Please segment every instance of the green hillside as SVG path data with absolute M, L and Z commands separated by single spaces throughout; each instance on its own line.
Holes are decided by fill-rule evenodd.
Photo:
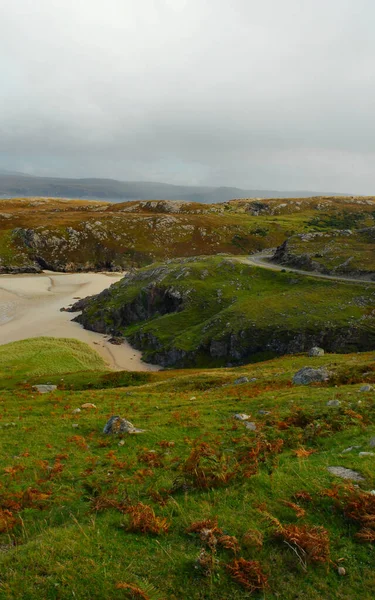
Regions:
M 0 386 L 8 382 L 11 386 L 15 382 L 39 376 L 54 376 L 66 373 L 71 373 L 83 371 L 103 371 L 106 367 L 101 357 L 87 345 L 75 339 L 70 339 L 46 337 L 28 339 L 7 344 L 0 346 Z
M 285 272 L 276 272 L 244 264 L 228 256 L 177 259 L 142 269 L 123 279 L 93 299 L 76 305 L 76 309 L 84 307 L 83 314 L 76 319 L 87 328 L 127 337 L 131 343 L 142 350 L 146 359 L 167 366 L 182 366 L 216 365 L 241 362 L 307 350 L 314 345 L 322 345 L 326 350 L 344 352 L 375 348 L 375 286 L 339 282 L 307 277 Z
M 69 599 L 91 600 L 132 598 L 180 600 L 233 599 L 258 598 L 293 600 L 319 600 L 323 598 L 371 600 L 374 588 L 373 554 L 375 499 L 368 491 L 375 488 L 372 440 L 374 436 L 374 391 L 360 392 L 361 386 L 375 384 L 374 353 L 366 354 L 286 357 L 240 368 L 159 372 L 144 386 L 74 391 L 61 389 L 48 395 L 32 394 L 29 381 L 1 394 L 0 585 L 0 598 L 10 600 Z M 325 367 L 332 373 L 330 382 L 305 387 L 292 385 L 293 373 L 304 366 Z M 118 414 L 146 431 L 138 435 L 105 435 L 101 432 L 110 415 Z M 331 465 L 355 470 L 360 477 L 355 486 L 327 471 Z M 49 375 L 60 374 L 61 363 L 49 363 Z M 95 408 L 73 412 L 85 403 L 95 404 Z M 236 413 L 246 413 L 247 422 L 234 419 Z M 79 383 L 83 374 L 69 375 Z M 240 377 L 248 377 L 243 384 L 235 381 Z M 35 361 L 33 371 L 40 372 Z

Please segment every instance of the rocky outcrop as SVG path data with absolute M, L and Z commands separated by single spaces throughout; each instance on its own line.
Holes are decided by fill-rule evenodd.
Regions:
M 330 375 L 327 369 L 323 367 L 319 368 L 304 367 L 295 374 L 293 378 L 293 383 L 296 385 L 308 385 L 312 383 L 320 383 L 325 382 L 329 380 Z
M 295 254 L 290 247 L 290 241 L 286 240 L 283 244 L 276 248 L 271 260 L 279 264 L 296 268 L 301 270 L 310 271 L 315 271 L 323 273 L 328 273 L 317 261 L 314 261 L 311 255 L 307 253 Z

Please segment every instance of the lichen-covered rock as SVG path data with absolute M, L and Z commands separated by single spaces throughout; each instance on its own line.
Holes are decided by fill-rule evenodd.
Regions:
M 328 407 L 339 407 L 341 403 L 339 400 L 335 399 L 328 401 L 327 404 Z
M 328 381 L 330 375 L 326 368 L 322 367 L 320 368 L 304 367 L 295 374 L 293 378 L 293 383 L 296 385 L 308 385 L 312 383 L 318 383 Z
M 326 468 L 330 473 L 338 477 L 354 481 L 364 481 L 364 477 L 361 474 L 354 470 L 339 466 L 330 466 Z
M 249 382 L 249 381 L 248 377 L 244 376 L 237 378 L 234 382 L 234 384 L 244 384 Z
M 33 390 L 37 391 L 41 394 L 48 393 L 55 391 L 57 388 L 57 386 L 56 385 L 46 384 L 39 384 L 33 386 Z
M 133 424 L 127 420 L 117 415 L 110 417 L 103 430 L 103 434 L 119 434 L 123 433 L 134 434 L 143 433 L 145 430 L 135 428 Z
M 310 357 L 319 357 L 324 355 L 324 350 L 321 348 L 317 346 L 315 346 L 310 349 L 309 354 Z

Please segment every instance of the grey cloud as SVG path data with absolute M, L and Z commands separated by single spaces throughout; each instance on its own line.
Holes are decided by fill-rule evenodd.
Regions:
M 375 121 L 372 116 L 375 99 L 375 42 L 372 31 L 375 9 L 372 0 L 231 0 L 47 0 L 0 0 L 0 66 L 2 77 L 0 100 L 0 167 L 61 176 L 99 176 L 126 179 L 156 179 L 170 182 L 289 189 L 305 189 L 375 193 Z

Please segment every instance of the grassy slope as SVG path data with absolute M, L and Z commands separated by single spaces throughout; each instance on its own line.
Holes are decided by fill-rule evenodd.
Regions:
M 227 252 L 238 254 L 277 246 L 293 233 L 311 230 L 314 226 L 309 224 L 323 214 L 340 215 L 344 209 L 351 214 L 361 213 L 364 217 L 360 224 L 373 225 L 374 199 L 314 198 L 310 199 L 266 200 L 236 200 L 222 204 L 207 205 L 160 201 L 113 204 L 98 202 L 28 199 L 0 200 L 0 267 L 33 267 L 36 257 L 41 258 L 56 270 L 119 268 L 131 265 L 138 266 L 172 257 Z M 14 232 L 17 228 L 36 231 L 38 238 L 36 245 L 27 245 L 23 236 Z
M 8 381 L 10 385 L 31 377 L 51 375 L 55 377 L 65 373 L 73 373 L 79 371 L 93 371 L 98 372 L 106 370 L 105 364 L 101 357 L 87 345 L 75 339 L 43 337 L 39 338 L 33 338 L 15 342 L 0 346 L 0 379 L 3 385 Z
M 212 340 L 230 343 L 231 337 L 236 336 L 235 351 L 243 351 L 243 355 L 248 357 L 257 352 L 277 352 L 277 339 L 282 343 L 289 339 L 291 344 L 302 331 L 306 337 L 306 344 L 311 343 L 310 337 L 324 331 L 331 332 L 327 337 L 327 343 L 335 343 L 333 332 L 356 326 L 370 345 L 375 333 L 375 324 L 372 309 L 375 303 L 375 288 L 370 284 L 366 286 L 317 279 L 280 272 L 274 272 L 238 263 L 224 257 L 208 258 L 197 258 L 172 261 L 159 267 L 152 266 L 144 269 L 130 279 L 125 279 L 111 287 L 110 292 L 94 300 L 84 312 L 85 321 L 94 324 L 99 321 L 104 321 L 109 329 L 120 330 L 144 350 L 148 359 L 152 361 L 155 356 L 154 344 L 148 345 L 147 336 L 151 333 L 158 341 L 156 353 L 174 348 L 188 352 L 203 352 L 206 362 Z M 161 289 L 172 289 L 185 297 L 184 310 L 161 316 L 157 314 L 147 321 L 128 326 L 120 316 L 123 307 L 132 303 L 136 297 L 145 305 L 155 294 L 154 285 Z M 341 346 L 350 349 L 350 340 L 344 340 Z M 229 352 L 222 360 L 235 359 Z M 353 337 L 353 349 L 360 343 Z
M 81 391 L 60 391 L 48 396 L 34 395 L 27 386 L 1 393 L 1 502 L 9 528 L 0 535 L 0 597 L 8 600 L 50 598 L 108 599 L 137 598 L 188 600 L 250 598 L 249 594 L 229 576 L 225 566 L 234 559 L 232 551 L 218 548 L 215 558 L 219 561 L 208 578 L 195 564 L 204 542 L 185 531 L 192 522 L 216 516 L 224 532 L 237 537 L 240 547 L 237 556 L 259 561 L 268 578 L 269 588 L 257 597 L 288 600 L 352 599 L 371 600 L 375 586 L 372 548 L 356 539 L 358 525 L 343 515 L 343 505 L 323 492 L 342 482 L 325 471 L 329 464 L 358 469 L 366 479 L 359 485 L 362 490 L 374 489 L 374 456 L 360 458 L 357 450 L 342 454 L 347 446 L 360 445 L 360 450 L 370 450 L 369 439 L 375 434 L 373 393 L 357 394 L 361 382 L 375 382 L 374 355 L 370 354 L 343 356 L 328 355 L 315 359 L 300 356 L 288 357 L 237 369 L 153 373 L 153 382 L 140 387 Z M 306 573 L 292 549 L 274 537 L 276 526 L 270 515 L 284 526 L 290 524 L 325 527 L 329 536 L 331 563 L 308 563 Z M 167 518 L 169 531 L 158 535 L 129 530 L 129 516 L 117 508 L 140 501 L 152 507 L 157 516 Z M 292 373 L 304 365 L 325 365 L 337 375 L 330 386 L 291 387 Z M 117 412 L 147 430 L 143 435 L 126 437 L 122 447 L 117 438 L 105 437 L 101 432 L 108 416 Z M 217 453 L 216 460 L 204 459 L 192 475 L 185 472 L 185 486 L 179 489 L 176 482 L 182 483 L 187 456 L 203 441 Z M 280 440 L 284 440 L 280 454 L 272 451 L 256 466 L 250 450 L 259 442 Z M 257 432 L 251 432 L 232 418 L 235 412 L 246 412 L 257 425 Z M 71 410 L 85 402 L 94 402 L 98 409 L 73 415 Z M 136 585 L 145 592 L 144 597 L 116 587 L 119 582 Z M 206 488 L 199 485 L 205 479 L 196 476 L 202 466 L 215 482 Z M 233 384 L 236 377 L 245 374 L 258 380 L 242 385 Z M 282 502 L 297 502 L 307 513 L 297 518 L 295 510 Z M 311 495 L 312 501 L 296 500 L 294 494 L 303 490 Z M 315 453 L 298 457 L 294 452 L 302 447 Z M 339 408 L 327 408 L 327 400 L 340 399 Z M 348 572 L 344 578 L 336 574 L 339 563 Z M 227 473 L 237 470 L 235 477 L 225 482 Z M 260 415 L 259 409 L 270 411 L 268 415 Z M 175 443 L 167 448 L 163 441 Z

